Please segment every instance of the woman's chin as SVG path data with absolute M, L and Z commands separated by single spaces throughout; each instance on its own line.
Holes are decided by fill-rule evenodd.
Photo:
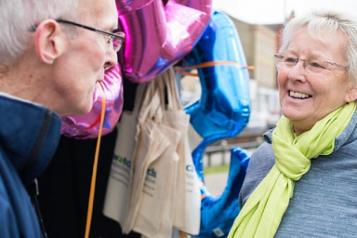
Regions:
M 289 119 L 293 121 L 297 121 L 302 120 L 307 117 L 306 112 L 303 110 L 301 110 L 289 108 L 284 109 L 283 107 L 282 112 L 282 114 Z

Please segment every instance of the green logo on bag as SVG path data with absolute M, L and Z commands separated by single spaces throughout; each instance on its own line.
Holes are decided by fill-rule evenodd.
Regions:
M 149 168 L 147 171 L 147 175 L 150 176 L 154 177 L 155 179 L 157 175 L 157 174 L 156 170 L 153 168 Z
M 127 159 L 126 158 L 119 155 L 115 155 L 114 153 L 114 158 L 113 158 L 116 162 L 125 166 L 129 168 L 131 167 L 131 161 Z
M 191 172 L 195 171 L 194 170 L 193 165 L 186 165 L 186 171 Z

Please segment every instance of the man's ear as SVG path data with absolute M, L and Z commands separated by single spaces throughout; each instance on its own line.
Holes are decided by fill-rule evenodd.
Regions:
M 43 63 L 52 64 L 55 60 L 55 59 L 61 55 L 64 49 L 65 45 L 65 35 L 60 26 L 59 23 L 52 19 L 49 19 L 42 22 L 36 27 L 35 36 L 35 49 L 36 53 L 39 58 Z
M 345 98 L 346 102 L 353 102 L 353 101 L 357 100 L 357 86 L 351 86 L 347 91 Z

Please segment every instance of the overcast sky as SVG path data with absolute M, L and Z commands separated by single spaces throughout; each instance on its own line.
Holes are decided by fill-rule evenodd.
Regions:
M 357 15 L 357 0 L 213 0 L 213 8 L 219 10 L 223 10 L 231 16 L 243 21 L 254 24 L 269 24 L 282 23 L 293 9 L 297 16 L 307 12 L 318 9 L 336 9 L 342 11 L 347 11 L 352 14 Z

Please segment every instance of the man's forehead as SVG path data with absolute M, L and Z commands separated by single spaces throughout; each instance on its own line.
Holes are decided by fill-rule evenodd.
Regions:
M 115 1 L 113 0 L 82 0 L 79 2 L 81 2 L 79 10 L 79 17 L 84 20 L 84 19 L 88 20 L 90 18 L 92 22 L 96 22 L 99 24 L 104 27 L 110 27 L 117 26 L 118 18 Z

